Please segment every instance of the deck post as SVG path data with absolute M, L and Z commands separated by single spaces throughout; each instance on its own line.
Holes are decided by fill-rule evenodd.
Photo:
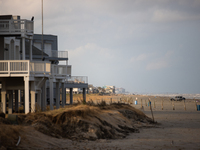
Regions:
M 2 106 L 3 108 L 2 109 L 3 113 L 7 114 L 6 113 L 6 88 L 5 81 L 3 81 L 2 84 L 1 96 Z
M 42 107 L 41 102 L 42 104 L 41 99 L 41 90 L 37 90 L 37 107 L 38 105 L 37 109 L 40 109 L 37 111 L 41 111 L 42 109 Z
M 2 107 L 3 114 L 4 112 L 6 115 L 6 91 L 1 91 L 1 94 L 2 98 L 1 96 L 2 100 L 2 105 L 3 109 Z
M 66 103 L 66 92 L 65 83 L 62 83 L 62 107 L 64 107 Z
M 18 98 L 19 106 L 21 106 L 21 90 L 18 90 Z
M 50 110 L 53 110 L 53 101 L 54 96 L 54 92 L 53 88 L 54 90 L 53 85 L 53 78 L 50 78 L 49 81 L 50 87 L 49 85 L 50 89 Z
M 19 103 L 18 98 L 18 90 L 15 90 L 15 113 L 18 112 L 18 107 Z
M 32 39 L 30 39 L 30 49 L 29 58 L 31 62 L 32 60 Z
M 47 103 L 46 100 L 46 80 L 42 88 L 42 111 L 46 110 Z
M 31 112 L 35 112 L 35 83 L 33 80 L 31 83 Z
M 70 104 L 73 104 L 73 88 L 70 88 Z
M 60 91 L 59 84 L 60 86 L 59 82 L 60 81 L 56 82 L 56 109 L 60 108 Z
M 86 88 L 83 88 L 83 103 L 86 103 Z
M 30 77 L 26 76 L 24 78 L 24 97 L 25 97 L 24 102 L 25 104 L 24 103 L 25 109 L 25 114 L 29 113 L 29 78 Z
M 22 37 L 22 60 L 25 60 L 25 37 Z
M 9 101 L 8 110 L 8 114 L 12 114 L 13 108 L 13 91 L 11 91 L 13 90 L 9 91 Z

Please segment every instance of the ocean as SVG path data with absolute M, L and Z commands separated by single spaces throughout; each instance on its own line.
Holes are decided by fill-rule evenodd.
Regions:
M 187 99 L 200 99 L 200 94 L 181 94 L 175 93 L 177 94 L 147 94 L 145 95 L 157 96 L 161 96 L 172 97 L 172 98 L 176 96 L 182 96 L 186 98 Z

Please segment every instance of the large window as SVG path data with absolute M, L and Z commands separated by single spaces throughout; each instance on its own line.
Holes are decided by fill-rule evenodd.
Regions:
M 49 55 L 51 58 L 51 54 L 52 46 L 50 43 L 44 43 L 44 49 L 45 53 Z

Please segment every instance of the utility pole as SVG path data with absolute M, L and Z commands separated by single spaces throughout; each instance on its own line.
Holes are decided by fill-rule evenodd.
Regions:
M 43 43 L 43 0 L 41 0 L 42 2 L 42 43 L 41 47 L 42 51 L 42 62 L 43 60 L 43 50 L 44 52 Z

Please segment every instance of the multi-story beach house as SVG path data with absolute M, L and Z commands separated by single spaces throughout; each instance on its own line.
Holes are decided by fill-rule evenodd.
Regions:
M 21 19 L 20 16 L 2 15 L 0 18 L 0 80 L 1 102 L 1 110 L 5 113 L 11 114 L 14 112 L 18 112 L 19 104 L 22 104 L 23 109 L 26 114 L 30 112 L 35 112 L 37 106 L 43 110 L 45 110 L 46 106 L 49 105 L 51 110 L 54 109 L 54 105 L 58 108 L 66 105 L 66 88 L 70 88 L 70 104 L 74 103 L 73 102 L 73 88 L 81 88 L 83 91 L 83 100 L 87 99 L 86 98 L 86 90 L 88 86 L 87 77 L 81 76 L 72 76 L 71 73 L 72 66 L 68 64 L 68 51 L 59 51 L 57 43 L 57 36 L 53 35 L 46 35 L 34 34 L 34 22 L 33 17 L 31 20 Z M 59 64 L 63 61 L 62 65 Z

